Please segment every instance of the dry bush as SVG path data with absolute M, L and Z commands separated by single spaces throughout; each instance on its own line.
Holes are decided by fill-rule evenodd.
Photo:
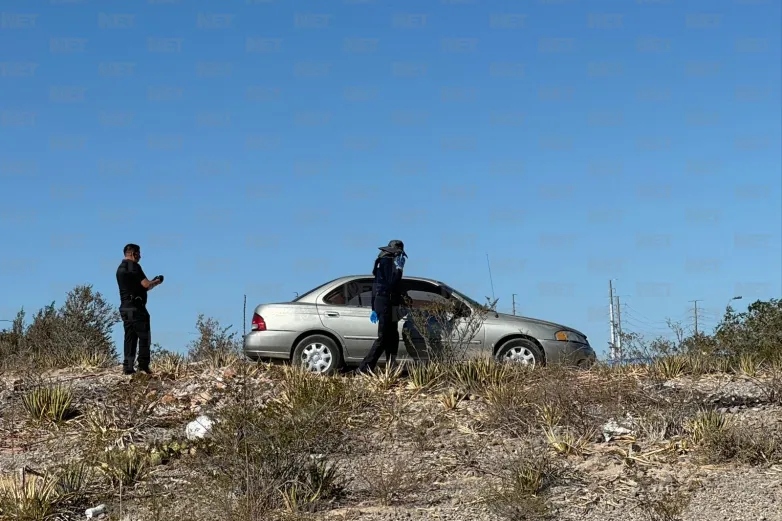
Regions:
M 403 331 L 403 338 L 409 352 L 416 358 L 436 362 L 450 363 L 471 358 L 480 350 L 475 348 L 471 341 L 480 330 L 487 316 L 492 312 L 497 300 L 483 305 L 473 302 L 466 303 L 445 292 L 441 297 L 420 307 L 405 308 L 409 318 Z
M 510 521 L 536 521 L 552 517 L 547 498 L 547 494 L 551 488 L 564 482 L 567 476 L 565 468 L 557 461 L 551 458 L 545 451 L 525 447 L 520 453 L 503 461 L 503 468 L 497 473 L 491 472 L 499 478 L 499 485 L 487 487 L 483 492 L 483 500 L 491 512 L 503 519 Z
M 230 366 L 243 359 L 243 354 L 241 342 L 236 332 L 229 332 L 232 326 L 221 327 L 219 321 L 213 318 L 205 318 L 204 314 L 199 314 L 196 324 L 199 336 L 188 345 L 188 361 L 205 364 L 211 369 L 217 369 Z
M 142 431 L 153 424 L 153 413 L 159 402 L 153 390 L 149 381 L 139 381 L 121 382 L 104 400 L 92 402 L 87 406 L 81 422 L 84 427 L 82 431 L 87 448 L 91 451 L 101 451 L 112 447 L 124 448 L 133 443 L 138 441 Z
M 80 367 L 107 367 L 117 362 L 117 353 L 111 337 L 113 327 L 120 319 L 117 309 L 110 305 L 99 292 L 93 292 L 91 284 L 76 287 L 68 293 L 64 303 L 58 310 L 53 303 L 41 309 L 33 316 L 30 324 L 26 323 L 24 309 L 20 310 L 10 331 L 0 336 L 0 362 L 6 369 L 24 367 L 49 368 Z
M 708 464 L 719 464 L 733 462 L 755 466 L 757 465 L 776 464 L 782 462 L 782 433 L 769 429 L 761 429 L 740 425 L 731 424 L 721 429 L 717 429 L 709 433 L 702 441 L 699 448 L 699 452 L 703 460 Z
M 396 502 L 405 500 L 408 495 L 418 490 L 421 483 L 425 482 L 428 474 L 420 468 L 419 461 L 414 455 L 409 454 L 402 456 L 380 461 L 376 459 L 358 466 L 357 472 L 358 480 L 365 488 L 366 493 L 373 499 L 378 500 L 382 506 L 389 506 Z
M 647 492 L 642 493 L 639 498 L 638 507 L 644 515 L 650 521 L 681 521 L 683 513 L 690 501 L 690 496 L 681 490 L 677 490 L 674 492 L 659 492 L 655 493 Z
M 486 391 L 485 424 L 491 428 L 498 428 L 514 436 L 522 436 L 538 430 L 544 410 L 558 418 L 558 425 L 569 427 L 576 436 L 586 436 L 600 428 L 611 417 L 624 416 L 626 411 L 648 401 L 648 397 L 639 386 L 636 379 L 619 375 L 599 378 L 591 374 L 559 367 L 537 369 L 528 373 L 528 378 L 514 380 L 508 383 L 491 385 Z
M 768 403 L 778 405 L 782 404 L 782 364 L 776 362 L 768 371 L 765 379 L 758 381 L 758 383 Z
M 251 369 L 243 364 L 226 389 L 227 405 L 222 409 L 210 435 L 210 448 L 190 462 L 202 476 L 204 489 L 211 504 L 227 517 L 249 520 L 266 520 L 284 511 L 316 510 L 339 495 L 342 487 L 341 458 L 350 451 L 348 427 L 352 415 L 359 414 L 366 403 L 363 392 L 350 379 L 322 377 L 291 366 L 281 370 L 280 393 L 278 397 L 259 405 L 255 399 L 264 392 L 257 382 L 247 376 Z

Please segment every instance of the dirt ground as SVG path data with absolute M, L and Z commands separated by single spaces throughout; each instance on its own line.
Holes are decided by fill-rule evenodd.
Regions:
M 671 410 L 654 409 L 665 420 L 654 421 L 647 408 L 636 412 L 628 404 L 625 416 L 608 419 L 590 411 L 577 417 L 598 421 L 602 427 L 580 441 L 571 438 L 571 449 L 546 436 L 544 428 L 518 433 L 511 416 L 500 426 L 487 420 L 492 393 L 443 388 L 413 389 L 409 377 L 373 383 L 372 407 L 344 421 L 345 438 L 338 458 L 345 489 L 337 496 L 319 501 L 313 512 L 277 509 L 292 519 L 434 520 L 471 521 L 514 519 L 710 521 L 733 520 L 782 521 L 782 448 L 772 444 L 782 438 L 782 406 L 763 378 L 725 374 L 662 381 L 641 375 L 632 378 L 645 394 L 682 397 L 671 402 Z M 119 368 L 95 370 L 60 370 L 41 375 L 6 373 L 0 382 L 0 473 L 33 477 L 64 463 L 95 460 L 94 456 L 112 445 L 147 447 L 184 440 L 186 425 L 202 414 L 219 422 L 238 382 L 237 369 L 191 367 L 176 375 L 122 375 Z M 84 519 L 85 507 L 106 504 L 104 519 L 226 519 L 216 495 L 234 499 L 243 493 L 239 478 L 233 490 L 211 478 L 215 462 L 203 460 L 201 447 L 178 452 L 175 457 L 155 462 L 141 480 L 120 487 L 99 471 L 87 497 L 59 514 L 61 519 Z M 691 410 L 711 410 L 761 441 L 772 440 L 755 460 L 727 455 L 720 461 L 705 461 L 695 439 L 673 427 L 677 421 L 685 422 Z M 57 424 L 33 422 L 22 398 L 41 382 L 66 385 L 73 397 L 71 417 Z M 543 478 L 557 477 L 534 493 L 506 492 L 520 461 L 537 456 L 549 458 Z M 279 397 L 282 371 L 265 368 L 251 373 L 253 392 L 246 403 L 260 410 Z M 578 385 L 572 379 L 549 383 L 567 407 L 568 389 Z M 6 500 L 3 515 L 10 519 L 24 518 L 11 513 Z M 583 398 L 574 394 L 573 412 Z M 588 374 L 582 378 L 612 378 Z

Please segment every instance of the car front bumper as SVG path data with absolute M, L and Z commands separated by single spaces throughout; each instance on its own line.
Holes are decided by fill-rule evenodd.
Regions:
M 582 366 L 590 366 L 596 362 L 596 354 L 592 347 L 588 344 L 583 344 L 579 343 L 554 340 L 541 340 L 542 347 L 544 348 L 547 364 L 558 364 Z
M 252 359 L 264 358 L 289 359 L 291 355 L 291 350 L 294 342 L 297 336 L 297 332 L 293 331 L 252 331 L 245 336 L 243 342 L 243 350 L 245 355 Z

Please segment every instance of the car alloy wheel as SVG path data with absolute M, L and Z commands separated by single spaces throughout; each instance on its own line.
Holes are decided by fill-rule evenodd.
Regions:
M 513 346 L 506 351 L 503 357 L 505 361 L 526 365 L 533 366 L 536 364 L 536 359 L 534 354 L 530 349 L 525 346 Z
M 309 371 L 317 373 L 327 373 L 333 362 L 333 355 L 329 346 L 319 342 L 315 342 L 306 346 L 302 351 L 301 360 L 304 367 Z

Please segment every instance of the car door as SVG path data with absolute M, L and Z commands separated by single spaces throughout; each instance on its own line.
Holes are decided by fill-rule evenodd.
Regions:
M 450 319 L 449 324 L 433 324 L 437 326 L 444 327 L 451 332 L 450 345 L 461 351 L 473 350 L 482 346 L 485 338 L 485 330 L 482 319 L 475 316 L 459 317 L 455 316 Z M 419 310 L 436 301 L 445 299 L 453 302 L 457 302 L 469 309 L 466 303 L 452 292 L 449 288 L 425 281 L 415 280 L 407 280 L 405 290 L 412 309 Z M 419 316 L 418 320 L 419 324 L 414 324 L 412 319 L 408 316 L 405 326 L 407 333 L 410 354 L 411 358 L 424 359 L 429 358 L 430 354 L 421 334 L 418 330 L 422 317 L 420 312 L 412 311 Z
M 448 299 L 446 294 L 440 286 L 426 281 L 403 279 L 403 290 L 407 300 L 406 313 L 400 322 L 401 330 L 401 336 L 403 340 L 408 358 L 414 360 L 425 360 L 429 358 L 428 346 L 424 338 L 426 328 L 427 316 L 424 312 L 424 308 L 439 300 Z
M 320 317 L 324 326 L 334 331 L 342 338 L 346 348 L 345 358 L 354 360 L 361 359 L 366 355 L 377 336 L 377 325 L 370 322 L 371 306 L 372 279 L 366 278 L 352 280 L 339 286 L 322 297 L 322 302 L 318 305 Z

